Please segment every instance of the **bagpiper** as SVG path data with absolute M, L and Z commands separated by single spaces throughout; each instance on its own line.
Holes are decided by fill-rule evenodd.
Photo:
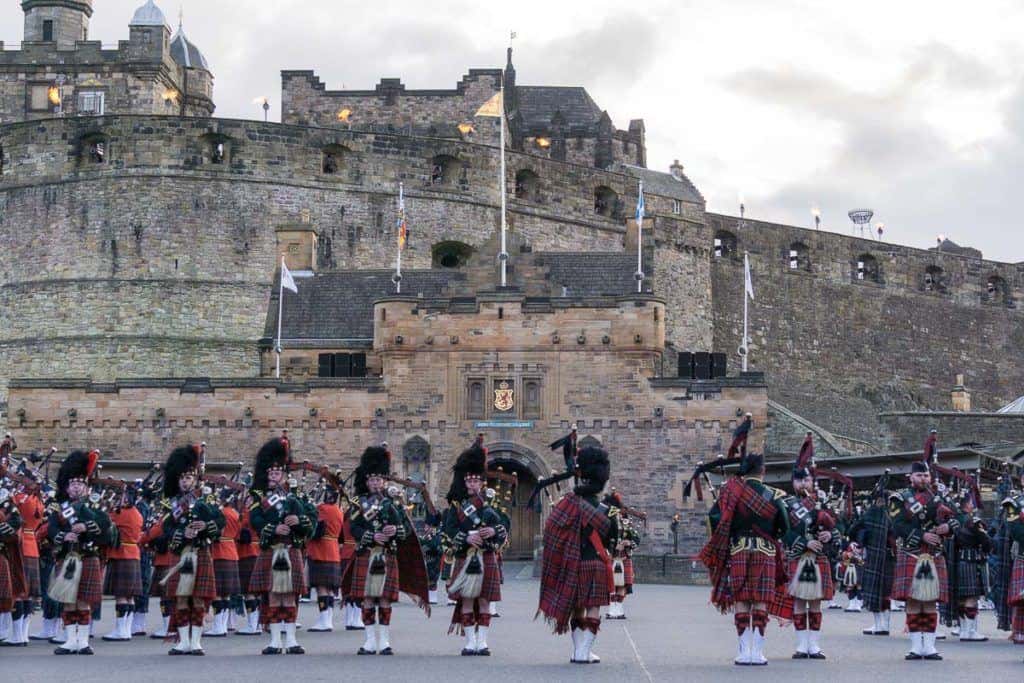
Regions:
M 467 638 L 461 654 L 465 656 L 491 656 L 487 641 L 491 620 L 490 603 L 501 600 L 501 579 L 497 553 L 507 539 L 508 530 L 500 513 L 485 494 L 487 461 L 487 451 L 478 441 L 460 454 L 453 467 L 453 479 L 446 497 L 449 506 L 446 512 L 443 529 L 444 541 L 456 558 L 451 580 L 448 585 L 448 596 L 455 604 L 449 633 L 458 632 Z
M 111 521 L 117 528 L 119 541 L 115 546 L 108 549 L 106 555 L 107 561 L 104 582 L 104 594 L 115 597 L 115 610 L 116 616 L 114 629 L 101 638 L 105 641 L 130 641 L 132 637 L 132 611 L 136 597 L 142 593 L 141 558 L 140 544 L 144 522 L 142 515 L 136 507 L 130 492 L 126 489 L 121 492 L 119 502 L 109 514 Z
M 219 506 L 203 497 L 199 486 L 204 467 L 202 445 L 180 446 L 171 452 L 164 466 L 164 504 L 167 511 L 162 521 L 162 529 L 169 551 L 174 554 L 176 561 L 161 580 L 167 597 L 176 603 L 169 627 L 177 632 L 177 642 L 167 653 L 172 656 L 185 655 L 204 656 L 201 640 L 206 612 L 216 595 L 216 582 L 211 547 L 219 540 L 225 521 Z
M 618 533 L 615 545 L 612 552 L 613 560 L 612 566 L 615 591 L 611 597 L 606 619 L 623 620 L 627 619 L 624 609 L 625 598 L 633 592 L 635 576 L 632 554 L 640 542 L 640 535 L 627 511 L 621 494 L 614 490 L 605 496 L 604 503 L 619 510 Z
M 252 575 L 261 552 L 258 533 L 253 529 L 250 516 L 250 508 L 252 504 L 251 493 L 246 493 L 241 497 L 240 529 L 236 544 L 239 579 L 243 600 L 243 607 L 246 619 L 246 623 L 235 631 L 236 635 L 245 636 L 255 636 L 262 635 L 262 627 L 260 619 L 260 600 L 250 589 Z
M 439 528 L 443 521 L 440 514 L 428 512 L 424 518 L 422 530 L 419 535 L 420 543 L 424 556 L 428 578 L 428 598 L 429 604 L 434 605 L 438 602 L 437 598 L 438 586 L 444 549 L 442 542 L 442 535 Z
M 822 621 L 821 603 L 834 598 L 834 586 L 830 562 L 825 549 L 832 540 L 837 520 L 821 503 L 815 487 L 813 464 L 813 442 L 808 434 L 792 473 L 792 484 L 794 495 L 784 497 L 784 504 L 788 514 L 789 530 L 783 540 L 787 548 L 789 581 L 786 592 L 793 601 L 793 622 L 797 637 L 797 646 L 792 658 L 799 659 L 823 660 L 827 658 L 819 646 Z
M 261 597 L 261 622 L 270 631 L 271 643 L 261 651 L 265 655 L 291 654 L 298 655 L 305 654 L 305 649 L 296 642 L 296 627 L 299 596 L 307 592 L 302 549 L 314 532 L 316 509 L 289 489 L 288 474 L 291 462 L 290 443 L 286 437 L 276 437 L 265 443 L 258 452 L 253 472 L 252 502 L 250 506 L 250 521 L 260 540 L 261 553 L 251 576 L 249 591 Z
M 909 660 L 942 660 L 935 647 L 938 618 L 936 603 L 949 601 L 948 570 L 942 551 L 943 538 L 956 530 L 958 523 L 953 512 L 933 490 L 928 462 L 916 461 L 911 465 L 910 487 L 899 492 L 899 500 L 889 511 L 898 547 L 892 598 L 906 602 L 906 624 L 912 646 L 905 658 Z
M 863 635 L 876 636 L 888 636 L 891 628 L 891 598 L 896 559 L 894 538 L 891 533 L 889 510 L 889 493 L 886 489 L 889 477 L 888 470 L 876 483 L 865 508 L 851 527 L 850 535 L 864 552 L 863 568 L 860 574 L 861 597 L 864 607 L 873 615 L 873 626 L 862 630 Z
M 92 503 L 89 491 L 89 481 L 95 474 L 100 452 L 75 450 L 66 457 L 58 473 L 56 501 L 49 507 L 48 534 L 54 549 L 56 565 L 48 590 L 50 597 L 62 606 L 62 618 L 66 631 L 66 641 L 53 652 L 58 655 L 93 655 L 89 640 L 92 613 L 102 602 L 102 570 L 99 551 L 113 543 L 116 531 L 107 514 Z
M 392 604 L 398 600 L 400 591 L 406 593 L 429 617 L 430 611 L 426 568 L 418 538 L 403 507 L 393 499 L 386 487 L 387 478 L 390 474 L 390 453 L 385 446 L 371 446 L 364 450 L 354 476 L 354 497 L 348 510 L 351 531 L 357 543 L 356 557 L 345 577 L 346 594 L 360 602 L 365 630 L 365 641 L 358 651 L 359 655 L 393 655 L 390 637 Z
M 177 560 L 168 547 L 168 541 L 163 532 L 163 520 L 165 509 L 162 500 L 154 500 L 149 514 L 141 541 L 142 547 L 152 554 L 149 590 L 152 597 L 158 598 L 162 624 L 150 634 L 150 638 L 160 640 L 167 638 L 172 632 L 170 626 L 171 618 L 175 608 L 175 599 L 166 592 L 163 579 Z
M 960 493 L 960 502 L 959 527 L 952 536 L 955 540 L 955 568 L 957 605 L 952 606 L 960 620 L 960 631 L 959 638 L 961 642 L 983 642 L 989 639 L 979 631 L 979 602 L 987 593 L 986 573 L 988 558 L 993 546 L 986 524 L 979 514 L 974 490 L 967 488 Z
M 13 495 L 13 505 L 17 510 L 21 521 L 20 538 L 21 561 L 25 580 L 24 590 L 15 597 L 12 613 L 11 635 L 0 643 L 1 646 L 26 647 L 30 639 L 29 631 L 34 601 L 41 598 L 40 553 L 37 537 L 44 523 L 46 510 L 38 485 L 27 487 L 21 486 Z M 4 460 L 0 456 L 0 464 Z
M 733 612 L 738 639 L 738 653 L 734 660 L 735 665 L 767 665 L 767 660 L 764 654 L 765 634 L 770 611 L 783 618 L 790 618 L 785 609 L 785 602 L 777 599 L 777 590 L 786 586 L 786 564 L 780 541 L 789 531 L 788 516 L 783 500 L 786 496 L 785 492 L 762 483 L 765 471 L 763 455 L 749 452 L 741 458 L 726 459 L 698 467 L 691 484 L 696 483 L 700 498 L 699 477 L 707 472 L 724 465 L 739 462 L 738 476 L 730 477 L 721 487 L 717 500 L 709 512 L 711 535 L 698 557 L 708 569 L 712 585 L 711 602 L 723 613 Z
M 614 547 L 617 536 L 618 509 L 602 504 L 600 496 L 611 474 L 608 453 L 599 447 L 589 446 L 577 452 L 575 474 L 579 481 L 572 491 L 554 505 L 544 526 L 540 594 L 537 615 L 542 615 L 557 635 L 571 631 L 573 647 L 570 662 L 578 664 L 599 663 L 600 659 L 591 649 L 601 627 L 601 608 L 609 604 L 611 594 L 615 592 L 611 556 L 607 548 Z
M 340 545 L 344 524 L 344 515 L 339 505 L 340 491 L 327 482 L 323 491 L 323 501 L 316 506 L 317 522 L 312 538 L 307 547 L 309 582 L 312 587 L 316 589 L 319 615 L 316 625 L 309 628 L 310 632 L 333 632 L 333 614 L 336 596 L 341 586 L 341 560 Z
M 1002 502 L 1002 508 L 1005 515 L 1005 532 L 1009 553 L 1012 558 L 1006 597 L 1006 604 L 1009 609 L 1011 636 L 1012 643 L 1024 646 L 1024 493 L 1012 492 Z
M 21 628 L 21 620 L 20 608 L 23 596 L 27 591 L 19 533 L 22 526 L 22 519 L 10 491 L 5 488 L 0 488 L 0 613 L 11 615 L 10 636 L 3 641 L 5 645 L 15 639 L 20 642 Z

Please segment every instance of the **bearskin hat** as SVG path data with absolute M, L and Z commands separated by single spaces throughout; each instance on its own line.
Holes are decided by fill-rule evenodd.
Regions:
M 384 446 L 370 446 L 365 449 L 361 456 L 360 463 L 355 471 L 354 490 L 357 495 L 367 495 L 369 491 L 367 484 L 368 477 L 372 475 L 387 477 L 390 473 L 391 452 Z
M 95 472 L 99 458 L 99 450 L 92 450 L 87 452 L 82 449 L 70 452 L 61 465 L 57 477 L 58 499 L 62 501 L 67 500 L 67 487 L 72 479 L 90 479 Z
M 487 462 L 487 450 L 482 445 L 482 439 L 477 439 L 470 447 L 462 452 L 458 457 L 452 468 L 453 474 L 453 479 L 446 498 L 449 502 L 462 500 L 469 496 L 465 484 L 465 477 L 471 474 L 486 478 Z
M 927 463 L 922 461 L 914 461 L 911 466 L 911 473 L 927 473 L 930 471 Z
M 577 464 L 579 472 L 580 484 L 574 488 L 577 494 L 596 494 L 601 492 L 610 477 L 610 465 L 608 453 L 602 448 L 594 446 L 587 446 L 579 451 L 577 455 Z
M 188 445 L 175 448 L 169 455 L 164 467 L 164 475 L 163 488 L 164 496 L 168 498 L 174 498 L 182 493 L 179 483 L 180 477 L 189 471 L 198 472 L 200 461 L 200 447 L 196 445 Z
M 260 449 L 257 454 L 253 472 L 253 489 L 260 491 L 267 491 L 269 486 L 268 481 L 268 470 L 272 468 L 280 468 L 287 469 L 290 462 L 290 446 L 286 437 L 276 437 L 267 441 Z
M 764 462 L 763 455 L 751 452 L 742 457 L 738 473 L 741 476 L 746 476 L 752 474 L 759 474 L 763 468 Z

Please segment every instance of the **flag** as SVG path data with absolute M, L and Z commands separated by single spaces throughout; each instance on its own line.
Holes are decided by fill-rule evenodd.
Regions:
M 639 191 L 638 201 L 636 209 L 636 220 L 638 227 L 642 228 L 643 221 L 645 213 L 645 204 L 642 181 L 639 184 Z
M 281 286 L 283 289 L 287 289 L 297 294 L 298 292 L 297 286 L 291 274 L 286 265 L 283 257 L 282 256 L 281 271 Z
M 474 116 L 487 117 L 499 117 L 503 116 L 503 92 L 499 91 L 480 107 Z
M 400 182 L 399 193 L 399 200 L 398 237 L 398 247 L 400 251 L 404 250 L 408 237 L 408 232 L 404 202 L 404 188 Z
M 745 295 L 749 296 L 751 300 L 754 300 L 754 293 L 751 276 L 748 254 L 745 251 L 744 258 L 745 280 Z

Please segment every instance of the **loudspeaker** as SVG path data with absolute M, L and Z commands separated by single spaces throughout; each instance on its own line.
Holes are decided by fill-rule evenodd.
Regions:
M 711 354 L 707 352 L 695 352 L 693 358 L 693 378 L 700 380 L 707 380 L 711 378 Z
M 334 353 L 334 377 L 347 377 L 351 376 L 351 358 L 349 353 Z
M 333 377 L 333 354 L 329 353 L 322 353 L 318 355 L 318 377 Z
M 678 377 L 682 378 L 691 379 L 693 378 L 693 354 L 687 351 L 678 353 Z
M 727 355 L 724 353 L 712 353 L 712 365 L 711 378 L 719 378 L 727 376 Z
M 366 353 L 353 353 L 351 356 L 351 377 L 366 377 Z

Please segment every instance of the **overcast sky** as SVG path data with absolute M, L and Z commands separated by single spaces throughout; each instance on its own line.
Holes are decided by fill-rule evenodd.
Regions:
M 970 3 L 912 0 L 662 0 L 624 4 L 621 0 L 487 2 L 450 0 L 423 2 L 323 0 L 156 0 L 174 26 L 181 6 L 186 33 L 204 52 L 214 73 L 218 116 L 256 118 L 262 115 L 252 99 L 267 94 L 277 119 L 281 69 L 314 69 L 329 88 L 371 88 L 383 77 L 400 77 L 408 88 L 452 88 L 468 68 L 502 66 L 509 29 L 517 31 L 514 60 L 520 85 L 583 85 L 622 129 L 632 117 L 646 119 L 649 167 L 664 170 L 677 157 L 706 198 L 711 211 L 736 213 L 741 197 L 751 218 L 812 226 L 811 208 L 820 206 L 825 229 L 850 233 L 847 210 L 867 206 L 886 226 L 886 240 L 922 247 L 933 246 L 937 234 L 982 249 L 988 258 L 1024 262 L 1024 237 L 1016 205 L 1024 156 L 1024 4 L 1019 0 L 982 0 Z M 95 0 L 90 37 L 111 44 L 127 37 L 132 11 L 145 0 Z M 0 5 L 0 40 L 21 41 L 21 3 L 8 0 Z

